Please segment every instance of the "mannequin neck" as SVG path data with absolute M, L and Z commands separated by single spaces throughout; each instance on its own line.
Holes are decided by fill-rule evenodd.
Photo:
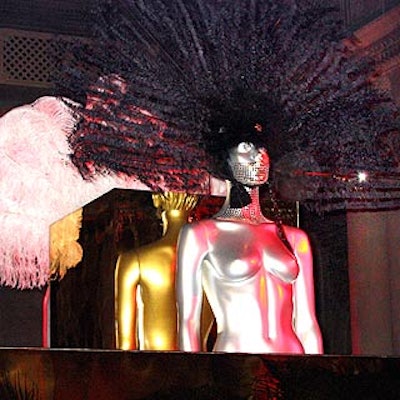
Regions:
M 172 210 L 168 211 L 163 211 L 162 215 L 163 229 L 163 236 L 167 238 L 173 238 L 178 237 L 180 231 L 183 225 L 184 225 L 188 222 L 189 212 L 185 210 Z
M 250 204 L 243 207 L 237 208 L 231 207 L 230 202 L 230 197 L 231 183 L 227 180 L 227 196 L 224 204 L 220 211 L 215 215 L 215 218 L 227 220 L 237 221 L 249 223 L 254 224 L 265 223 L 269 223 L 273 222 L 265 217 L 262 212 L 260 203 L 259 190 L 259 186 L 250 187 L 244 186 L 245 189 L 249 195 L 251 200 Z

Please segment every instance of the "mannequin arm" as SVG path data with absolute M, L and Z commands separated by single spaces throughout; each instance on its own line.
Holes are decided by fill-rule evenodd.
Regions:
M 177 259 L 177 292 L 179 344 L 180 349 L 186 351 L 202 351 L 202 345 L 200 336 L 201 316 L 201 310 L 203 295 L 201 272 L 201 266 L 207 248 L 206 241 L 206 237 L 200 224 L 187 224 L 182 228 L 178 242 Z
M 140 269 L 137 254 L 132 252 L 119 255 L 116 266 L 115 277 L 115 312 L 116 348 L 126 350 L 133 350 L 138 348 L 137 325 L 136 317 L 137 313 L 136 293 L 139 282 Z
M 299 263 L 300 271 L 294 285 L 294 328 L 303 346 L 306 354 L 323 354 L 323 349 L 322 338 L 319 326 L 316 318 L 315 309 L 315 295 L 314 290 L 313 267 L 312 250 L 306 233 L 300 230 L 295 230 L 292 244 Z

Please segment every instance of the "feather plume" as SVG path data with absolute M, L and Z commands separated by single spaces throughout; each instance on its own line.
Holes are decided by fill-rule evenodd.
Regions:
M 81 256 L 81 250 L 76 242 L 80 224 L 80 208 L 114 188 L 144 188 L 141 184 L 131 179 L 114 174 L 102 175 L 94 178 L 90 181 L 85 181 L 70 160 L 70 152 L 68 137 L 74 129 L 76 121 L 65 101 L 54 97 L 43 97 L 30 104 L 16 107 L 0 118 L 0 244 L 0 284 L 23 289 L 41 287 L 49 281 L 51 263 L 61 277 L 69 267 L 76 265 Z M 58 248 L 53 243 L 50 262 L 50 225 L 72 213 L 67 222 L 54 224 L 51 230 L 59 232 L 63 239 Z M 61 225 L 68 225 L 70 229 L 55 229 Z
M 116 171 L 137 177 L 154 190 L 158 189 L 161 182 L 171 190 L 195 190 L 204 177 L 205 169 L 220 178 L 226 178 L 220 160 L 224 158 L 224 151 L 238 142 L 256 135 L 250 127 L 261 124 L 263 133 L 260 139 L 268 150 L 273 163 L 276 188 L 283 188 L 299 177 L 296 197 L 319 209 L 352 208 L 386 208 L 400 205 L 400 168 L 391 156 L 395 142 L 388 139 L 399 132 L 397 109 L 387 94 L 374 87 L 370 79 L 375 73 L 374 63 L 361 52 L 354 50 L 356 42 L 343 28 L 338 10 L 314 0 L 285 1 L 251 0 L 117 0 L 102 0 L 94 12 L 94 37 L 91 44 L 74 43 L 63 66 L 59 90 L 75 99 L 84 94 L 95 100 L 96 106 L 79 110 L 81 123 L 70 137 L 74 163 L 85 177 L 94 171 Z M 357 171 L 369 172 L 370 179 L 366 185 L 357 181 Z

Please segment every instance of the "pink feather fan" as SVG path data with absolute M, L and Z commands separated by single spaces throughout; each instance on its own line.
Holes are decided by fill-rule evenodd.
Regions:
M 67 139 L 76 122 L 71 113 L 62 100 L 54 97 L 41 97 L 31 104 L 21 106 L 11 110 L 0 119 L 0 284 L 23 289 L 41 287 L 48 282 L 50 270 L 50 262 L 55 263 L 64 260 L 63 274 L 72 261 L 65 261 L 67 248 L 74 252 L 72 265 L 79 262 L 81 254 L 80 246 L 75 242 L 79 234 L 81 207 L 114 188 L 140 188 L 140 184 L 132 178 L 108 174 L 102 175 L 90 181 L 85 181 L 69 159 L 70 150 Z M 50 226 L 71 213 L 69 228 L 63 224 L 63 239 L 60 246 L 64 246 L 64 250 L 52 246 L 52 260 L 50 260 Z

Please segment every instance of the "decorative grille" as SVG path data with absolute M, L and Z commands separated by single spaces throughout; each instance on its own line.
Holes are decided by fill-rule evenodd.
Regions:
M 48 87 L 52 86 L 51 79 L 53 72 L 57 68 L 56 61 L 57 50 L 56 41 L 62 36 L 36 32 L 4 29 L 0 29 L 0 84 L 11 84 L 27 86 Z M 64 35 L 62 39 L 67 39 Z

